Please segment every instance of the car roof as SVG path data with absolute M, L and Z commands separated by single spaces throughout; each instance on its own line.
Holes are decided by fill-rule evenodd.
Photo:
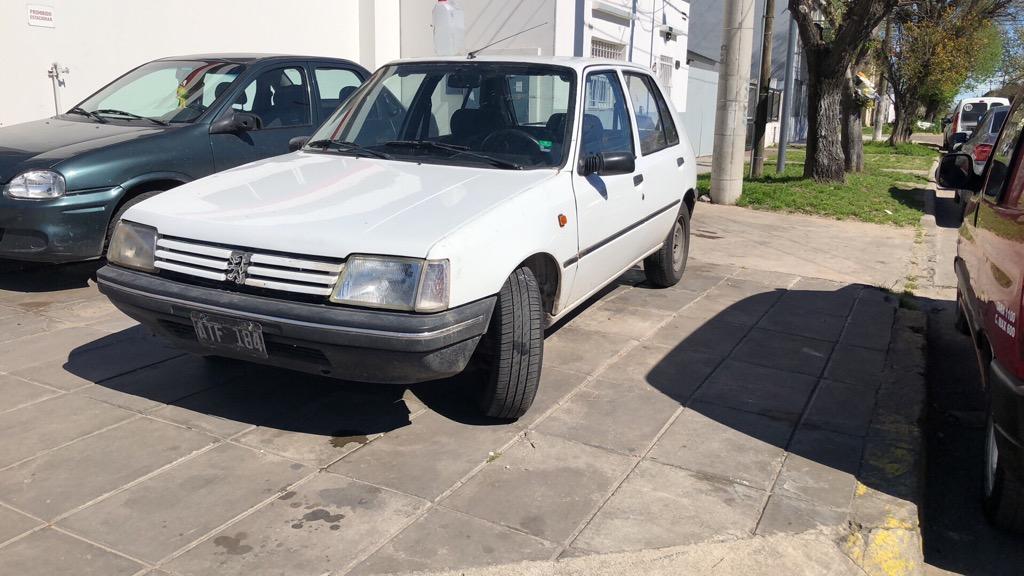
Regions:
M 587 67 L 600 66 L 608 66 L 628 68 L 643 72 L 649 73 L 649 68 L 627 61 L 599 58 L 593 58 L 557 56 L 513 55 L 493 55 L 481 54 L 471 59 L 465 56 L 447 57 L 425 57 L 401 59 L 390 62 L 387 64 L 410 63 L 445 62 L 470 63 L 484 63 L 488 62 L 501 63 L 512 63 L 541 64 L 567 67 L 580 71 Z
M 196 54 L 166 57 L 157 59 L 159 61 L 218 61 L 245 64 L 267 60 L 329 60 L 355 63 L 350 60 L 343 58 L 324 56 L 312 56 L 292 54 L 266 53 L 207 53 L 203 54 Z
M 960 104 L 987 103 L 991 103 L 995 102 L 1004 103 L 1010 101 L 1006 98 L 1002 97 L 973 97 L 971 98 L 965 98 L 960 101 Z

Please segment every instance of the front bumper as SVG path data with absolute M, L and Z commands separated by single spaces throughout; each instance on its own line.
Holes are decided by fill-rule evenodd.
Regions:
M 996 437 L 1001 459 L 1017 477 L 1024 478 L 1024 382 L 1010 372 L 997 360 L 993 360 L 990 365 L 989 376 L 993 419 L 997 433 Z
M 9 198 L 0 194 L 0 258 L 44 262 L 65 262 L 85 260 L 101 256 L 110 215 L 117 200 L 120 196 L 120 188 L 69 194 L 53 200 L 18 200 Z
M 193 310 L 258 322 L 262 326 L 269 359 L 255 361 L 307 372 L 363 382 L 407 384 L 449 377 L 465 369 L 482 335 L 486 332 L 495 300 L 493 296 L 440 313 L 419 314 L 302 303 L 237 293 L 173 281 L 151 274 L 136 272 L 113 266 L 106 266 L 97 272 L 98 288 L 122 311 L 185 350 L 199 354 L 232 355 L 199 345 L 190 319 Z M 239 354 L 239 359 L 254 360 Z

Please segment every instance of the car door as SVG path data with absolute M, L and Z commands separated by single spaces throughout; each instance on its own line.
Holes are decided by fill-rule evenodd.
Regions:
M 975 244 L 975 258 L 968 265 L 981 323 L 990 335 L 1000 332 L 1015 336 L 1016 315 L 1021 295 L 1021 281 L 1024 276 L 1024 264 L 1019 257 L 1024 239 L 1024 207 L 1021 203 L 1021 192 L 1024 187 L 1024 166 L 1020 144 L 1024 123 L 1024 106 L 1018 106 L 1007 119 L 987 168 L 985 183 L 977 200 L 971 233 Z M 997 357 L 1017 352 L 998 349 L 1014 340 L 1005 338 L 989 338 Z
M 640 154 L 637 159 L 634 180 L 638 182 L 637 189 L 640 193 L 641 210 L 645 220 L 643 227 L 644 243 L 648 249 L 663 243 L 676 218 L 683 194 L 682 185 L 682 175 L 684 168 L 684 159 L 674 118 L 664 97 L 652 76 L 643 72 L 624 70 L 624 76 L 631 106 Z
M 599 153 L 624 152 L 635 154 L 635 140 L 626 96 L 618 70 L 610 68 L 589 68 L 585 74 L 580 126 L 577 136 L 577 157 L 573 163 L 573 186 L 577 207 L 579 251 L 576 261 L 569 263 L 578 267 L 570 301 L 576 302 L 595 292 L 638 259 L 648 240 L 637 229 L 644 215 L 640 192 L 632 174 L 605 175 L 597 174 L 581 175 L 579 167 L 580 160 Z
M 288 153 L 288 141 L 295 136 L 309 136 L 314 129 L 312 93 L 306 66 L 301 62 L 274 65 L 260 71 L 248 83 L 241 83 L 231 95 L 230 105 L 223 109 L 217 119 L 239 112 L 251 113 L 260 119 L 257 129 L 230 133 L 210 134 L 215 166 L 218 171 L 268 157 Z

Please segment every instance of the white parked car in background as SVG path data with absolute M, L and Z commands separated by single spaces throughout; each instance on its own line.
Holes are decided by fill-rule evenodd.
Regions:
M 946 151 L 952 150 L 953 146 L 963 143 L 969 139 L 981 119 L 990 108 L 998 106 L 1009 106 L 1009 100 L 1001 97 L 977 97 L 975 98 L 966 98 L 958 102 L 951 115 L 943 119 L 943 146 Z
M 538 390 L 545 329 L 641 260 L 650 283 L 663 288 L 679 282 L 686 264 L 696 185 L 694 154 L 671 106 L 647 69 L 620 62 L 582 59 L 480 57 L 401 61 L 381 67 L 307 142 L 294 142 L 294 153 L 253 163 L 192 182 L 132 207 L 118 224 L 108 251 L 108 265 L 98 272 L 99 288 L 123 311 L 193 353 L 246 359 L 356 381 L 406 384 L 452 376 L 469 367 L 481 367 L 480 407 L 490 417 L 513 419 L 525 414 Z

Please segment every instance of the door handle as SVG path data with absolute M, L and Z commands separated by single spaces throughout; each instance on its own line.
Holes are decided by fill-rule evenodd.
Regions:
M 644 179 L 642 174 L 638 174 L 633 177 L 633 182 L 635 186 L 639 186 L 643 181 Z
M 676 159 L 677 165 L 677 167 L 682 166 L 683 166 L 685 162 L 685 158 L 681 157 L 679 157 Z

